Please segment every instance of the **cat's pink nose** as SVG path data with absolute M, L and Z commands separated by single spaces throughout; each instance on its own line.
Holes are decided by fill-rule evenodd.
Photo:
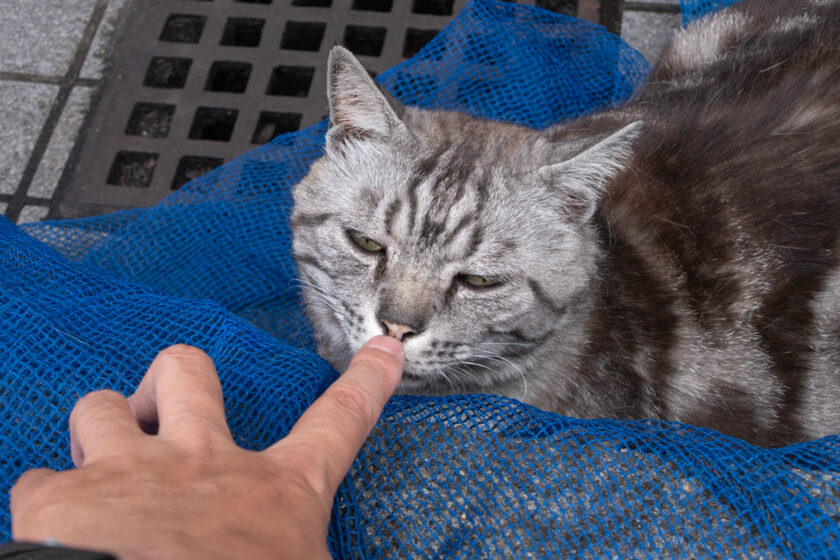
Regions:
M 384 327 L 387 335 L 395 338 L 401 341 L 410 335 L 418 333 L 415 330 L 408 326 L 392 322 L 384 319 L 379 321 Z

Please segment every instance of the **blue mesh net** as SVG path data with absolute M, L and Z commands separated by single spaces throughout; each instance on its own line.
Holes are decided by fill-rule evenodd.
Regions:
M 736 3 L 739 0 L 680 0 L 680 4 L 682 15 L 682 22 L 684 26 L 688 25 L 695 20 L 710 12 Z
M 419 556 L 459 557 L 634 558 L 836 558 L 840 549 L 840 439 L 834 437 L 769 451 L 709 431 L 667 422 L 575 420 L 547 413 L 508 399 L 481 395 L 440 398 L 394 397 L 337 494 L 328 541 L 335 556 L 369 558 Z M 325 122 L 296 133 L 285 135 L 195 181 L 151 209 L 120 212 L 94 218 L 33 224 L 20 229 L 0 216 L 0 454 L 2 538 L 8 538 L 7 489 L 24 470 L 33 467 L 70 468 L 66 419 L 77 397 L 103 387 L 131 394 L 157 351 L 175 342 L 201 346 L 215 360 L 223 383 L 231 429 L 241 445 L 258 450 L 283 436 L 301 413 L 338 374 L 313 352 L 313 341 L 300 304 L 289 240 L 290 190 L 321 152 Z M 642 56 L 599 27 L 544 11 L 491 0 L 476 0 L 414 58 L 382 75 L 379 81 L 404 101 L 541 127 L 622 101 L 640 85 L 649 69 Z M 698 14 L 707 4 L 699 3 L 685 13 Z

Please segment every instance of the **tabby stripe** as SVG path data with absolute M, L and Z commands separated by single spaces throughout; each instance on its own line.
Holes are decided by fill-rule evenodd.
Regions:
M 455 184 L 460 186 L 467 184 L 469 180 L 477 168 L 477 164 L 482 152 L 482 147 L 480 143 L 465 143 L 460 145 L 462 149 L 455 159 L 452 172 Z
M 429 213 L 442 214 L 448 214 L 447 208 L 454 204 L 461 198 L 464 188 L 468 183 L 475 170 L 479 153 L 477 147 L 466 144 L 462 144 L 456 148 L 443 168 L 439 172 L 438 179 L 432 190 L 432 200 Z
M 502 357 L 515 358 L 522 358 L 532 353 L 543 345 L 553 334 L 555 330 L 551 329 L 544 334 L 534 337 L 528 337 L 524 335 L 518 330 L 510 331 L 510 336 L 523 343 L 529 344 L 523 347 L 509 348 L 501 351 L 497 354 Z
M 520 343 L 526 343 L 530 345 L 526 348 L 528 352 L 532 351 L 545 342 L 554 332 L 552 329 L 541 335 L 534 337 L 527 336 L 519 329 L 515 329 L 508 331 L 489 331 L 489 334 L 496 336 L 511 338 Z M 520 350 L 505 351 L 512 353 L 519 352 L 521 356 L 523 354 Z M 507 353 L 503 353 L 505 356 L 510 355 Z
M 488 169 L 484 169 L 476 183 L 477 199 L 478 208 L 476 210 L 477 213 L 481 212 L 487 199 L 488 200 L 491 181 L 491 171 Z
M 478 249 L 483 240 L 483 231 L 480 225 L 478 225 L 473 229 L 473 233 L 471 241 L 466 253 L 465 258 L 472 256 Z
M 461 181 L 457 186 L 456 191 L 452 197 L 451 201 L 451 205 L 453 205 L 463 198 L 464 193 L 465 183 Z
M 299 213 L 292 216 L 291 223 L 292 227 L 302 226 L 305 227 L 315 227 L 320 225 L 335 215 L 328 213 L 309 214 Z
M 331 271 L 323 266 L 316 258 L 309 255 L 295 255 L 295 259 L 299 265 L 308 265 L 313 267 L 327 274 L 331 274 Z
M 380 258 L 374 270 L 373 279 L 374 283 L 378 284 L 380 280 L 384 277 L 387 269 L 387 258 Z
M 421 229 L 420 238 L 427 246 L 431 246 L 436 239 L 443 233 L 444 228 L 444 224 L 439 222 L 434 222 L 429 215 L 426 215 Z
M 438 164 L 439 158 L 450 148 L 446 143 L 429 157 L 423 160 L 415 166 L 413 174 L 408 183 L 409 222 L 408 231 L 411 232 L 414 228 L 415 220 L 415 216 L 417 209 L 417 190 L 422 183 L 429 177 Z
M 431 188 L 430 201 L 426 210 L 427 216 L 441 213 L 446 204 L 445 194 L 447 190 L 452 183 L 453 179 L 451 175 L 454 171 L 450 169 L 450 164 L 452 160 L 450 159 L 445 168 L 438 171 L 435 181 Z
M 565 312 L 566 306 L 557 306 L 547 295 L 537 281 L 528 278 L 528 284 L 537 300 L 556 314 L 561 315 Z
M 393 222 L 402 205 L 402 202 L 400 198 L 395 198 L 390 204 L 386 210 L 384 217 L 384 221 L 385 229 L 387 234 L 391 235 L 392 231 Z
M 363 189 L 359 195 L 359 197 L 367 206 L 376 207 L 381 204 L 382 200 L 373 190 L 369 189 Z
M 450 244 L 463 229 L 468 225 L 475 221 L 475 214 L 468 214 L 463 216 L 456 226 L 452 229 L 443 241 L 442 244 L 444 247 Z

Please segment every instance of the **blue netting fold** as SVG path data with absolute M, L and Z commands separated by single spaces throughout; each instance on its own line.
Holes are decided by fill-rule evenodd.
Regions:
M 680 4 L 682 15 L 682 21 L 684 27 L 706 14 L 711 12 L 736 3 L 739 0 L 680 0 Z
M 329 540 L 335 556 L 375 558 L 392 556 L 597 558 L 736 557 L 831 557 L 840 545 L 838 525 L 840 439 L 835 437 L 775 450 L 758 449 L 738 440 L 683 425 L 649 421 L 589 421 L 569 419 L 493 396 L 456 396 L 445 398 L 394 397 L 338 493 Z M 0 217 L 0 478 L 4 489 L 30 467 L 70 468 L 66 418 L 78 396 L 101 387 L 131 393 L 157 351 L 175 342 L 201 346 L 215 360 L 224 386 L 229 420 L 238 443 L 258 450 L 283 436 L 299 415 L 337 375 L 317 354 L 300 304 L 289 240 L 290 190 L 321 152 L 325 122 L 296 133 L 285 135 L 195 181 L 151 209 L 120 212 L 101 217 L 27 225 L 23 231 Z M 379 78 L 402 101 L 542 127 L 627 99 L 649 71 L 641 56 L 598 26 L 531 8 L 490 0 L 476 0 L 415 57 Z M 1 538 L 8 538 L 7 492 L 0 493 Z

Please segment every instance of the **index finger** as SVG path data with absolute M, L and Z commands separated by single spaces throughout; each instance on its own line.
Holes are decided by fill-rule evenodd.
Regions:
M 282 457 L 284 447 L 294 446 L 296 459 L 309 466 L 309 475 L 317 473 L 320 480 L 312 481 L 320 487 L 314 489 L 331 499 L 341 481 L 345 476 L 362 445 L 377 421 L 385 404 L 393 393 L 400 379 L 404 362 L 403 345 L 395 338 L 384 336 L 376 336 L 367 342 L 354 357 L 345 373 L 324 392 L 299 419 L 287 437 L 265 451 Z

